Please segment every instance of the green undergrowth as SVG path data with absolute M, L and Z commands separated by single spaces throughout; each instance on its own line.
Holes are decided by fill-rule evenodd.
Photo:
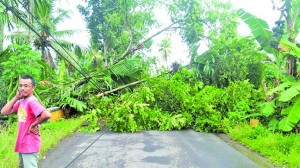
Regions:
M 70 135 L 81 126 L 82 122 L 82 119 L 72 118 L 74 119 L 65 119 L 54 122 L 48 122 L 41 125 L 40 130 L 42 142 L 42 148 L 40 152 L 39 156 L 40 160 L 46 153 L 48 151 L 56 146 L 61 140 L 61 139 Z M 0 147 L 1 145 L 0 152 L 0 168 L 5 167 L 10 168 L 14 168 L 18 167 L 18 154 L 14 152 L 15 142 L 17 134 L 17 125 L 15 122 L 14 124 L 4 127 L 5 126 L 0 126 Z
M 230 131 L 229 136 L 233 139 L 241 143 L 246 146 L 250 149 L 259 153 L 266 158 L 273 164 L 277 166 L 284 167 L 289 167 L 293 168 L 300 167 L 300 135 L 291 133 L 291 134 L 274 133 L 262 126 L 261 125 L 255 128 L 251 128 L 248 124 L 243 124 L 238 126 L 237 126 Z
M 0 126 L 0 166 L 1 168 L 8 167 L 17 167 L 18 159 L 17 154 L 14 152 L 15 142 L 17 134 L 17 125 L 15 122 L 14 124 L 8 127 Z

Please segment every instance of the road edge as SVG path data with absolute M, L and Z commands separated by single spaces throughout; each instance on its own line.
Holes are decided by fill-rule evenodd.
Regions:
M 274 168 L 275 166 L 271 164 L 268 160 L 259 154 L 259 153 L 252 151 L 248 148 L 238 142 L 233 140 L 227 135 L 222 133 L 223 134 L 214 134 L 222 140 L 226 142 L 226 143 L 230 145 L 237 150 L 246 156 L 250 159 L 252 160 L 260 166 L 264 168 Z

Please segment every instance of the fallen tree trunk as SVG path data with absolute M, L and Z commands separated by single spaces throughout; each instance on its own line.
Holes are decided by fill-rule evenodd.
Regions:
M 97 97 L 100 97 L 110 94 L 119 90 L 121 90 L 128 87 L 132 86 L 137 85 L 145 81 L 146 80 L 141 80 L 139 81 L 138 81 L 124 85 L 119 87 L 112 90 L 107 91 L 97 94 Z

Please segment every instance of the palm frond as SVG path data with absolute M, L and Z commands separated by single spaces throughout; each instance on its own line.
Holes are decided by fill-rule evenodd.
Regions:
M 56 37 L 60 37 L 71 36 L 80 31 L 78 30 L 59 30 L 61 31 L 57 31 L 53 32 L 53 35 Z
M 141 60 L 137 58 L 131 58 L 133 59 L 129 59 L 123 60 L 116 64 L 110 67 L 109 69 L 111 73 L 117 76 L 130 76 L 134 74 L 139 71 L 142 71 L 143 69 L 141 65 Z
M 58 16 L 57 16 L 53 19 L 53 23 L 56 25 L 60 23 L 66 19 L 72 18 L 71 17 L 71 11 L 70 10 L 67 10 L 63 11 L 58 11 L 60 12 Z
M 65 48 L 61 48 L 64 46 L 54 43 L 52 44 L 54 48 L 56 48 L 61 55 L 59 55 L 59 57 L 63 57 L 67 62 L 74 66 L 76 67 L 74 68 L 80 69 L 80 67 L 78 65 L 78 58 L 73 52 L 68 49 L 64 47 Z

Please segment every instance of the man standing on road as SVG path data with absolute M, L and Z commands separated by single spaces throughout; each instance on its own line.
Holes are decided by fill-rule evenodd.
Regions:
M 16 94 L 13 99 L 6 104 L 1 110 L 1 114 L 7 115 L 17 113 L 18 117 L 18 134 L 15 148 L 15 152 L 19 152 L 19 167 L 24 168 L 37 168 L 38 158 L 38 153 L 40 150 L 40 142 L 39 125 L 50 118 L 50 113 L 45 107 L 41 105 L 37 99 L 33 94 L 35 83 L 34 78 L 28 75 L 23 75 L 19 80 L 18 90 Z

